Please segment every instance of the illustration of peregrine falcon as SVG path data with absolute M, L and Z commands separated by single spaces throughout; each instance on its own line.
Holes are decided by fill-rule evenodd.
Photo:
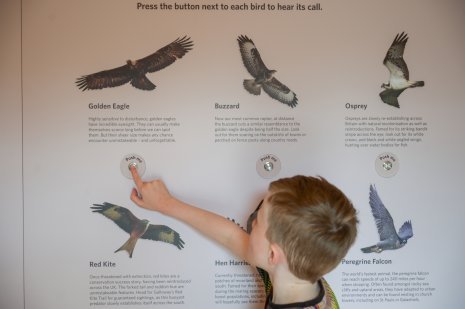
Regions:
M 413 236 L 413 231 L 411 221 L 406 221 L 401 227 L 397 234 L 393 220 L 389 212 L 384 205 L 379 196 L 376 189 L 373 185 L 370 185 L 369 203 L 375 220 L 380 240 L 377 244 L 369 247 L 361 248 L 361 252 L 368 253 L 374 252 L 379 253 L 385 250 L 395 250 L 401 248 L 406 245 L 408 239 Z

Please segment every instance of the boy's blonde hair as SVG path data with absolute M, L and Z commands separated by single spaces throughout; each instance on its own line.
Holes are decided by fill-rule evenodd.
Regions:
M 294 177 L 280 179 L 271 183 L 269 188 L 270 194 L 268 200 L 270 207 L 268 218 L 269 225 L 266 235 L 270 242 L 278 244 L 283 250 L 286 256 L 290 270 L 294 275 L 301 279 L 307 280 L 313 283 L 336 267 L 345 255 L 355 240 L 357 232 L 356 228 L 357 222 L 356 211 L 351 203 L 344 193 L 323 178 L 319 178 L 303 176 L 294 176 Z

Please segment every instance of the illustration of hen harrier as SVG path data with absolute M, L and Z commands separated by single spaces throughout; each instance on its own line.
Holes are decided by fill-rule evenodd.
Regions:
M 109 87 L 115 87 L 123 85 L 129 82 L 133 87 L 143 90 L 152 90 L 157 87 L 146 77 L 146 73 L 152 73 L 160 70 L 172 64 L 178 59 L 182 58 L 188 51 L 192 49 L 193 43 L 189 37 L 185 37 L 179 38 L 150 55 L 135 61 L 127 60 L 127 64 L 113 69 L 101 71 L 96 73 L 82 76 L 76 80 L 77 87 L 83 91 L 88 90 L 101 89 Z
M 276 70 L 269 70 L 262 60 L 260 54 L 253 41 L 244 35 L 238 36 L 239 47 L 243 62 L 247 70 L 255 79 L 244 79 L 243 84 L 244 88 L 250 93 L 254 95 L 260 95 L 262 87 L 265 92 L 273 98 L 293 108 L 298 104 L 298 102 L 296 94 L 290 90 L 287 86 L 283 84 L 273 76 Z
M 422 87 L 425 85 L 424 81 L 409 81 L 409 71 L 406 63 L 403 58 L 404 51 L 408 38 L 406 33 L 402 32 L 401 34 L 397 34 L 386 55 L 383 61 L 383 63 L 388 69 L 390 73 L 389 81 L 387 84 L 383 83 L 381 87 L 385 89 L 380 94 L 381 99 L 385 103 L 395 107 L 400 108 L 398 100 L 399 95 L 407 88 Z
M 374 186 L 370 185 L 369 203 L 372 211 L 378 231 L 380 241 L 375 245 L 361 249 L 362 252 L 367 253 L 374 252 L 379 253 L 385 250 L 393 250 L 401 248 L 406 245 L 408 239 L 413 236 L 413 231 L 411 221 L 406 221 L 400 228 L 398 233 L 396 232 L 393 220 L 389 212 L 384 205 L 379 196 Z
M 178 233 L 167 226 L 163 225 L 151 225 L 147 219 L 140 220 L 135 216 L 126 208 L 108 203 L 104 202 L 103 205 L 99 204 L 94 204 L 91 208 L 93 212 L 101 213 L 101 214 L 115 222 L 118 226 L 130 235 L 129 239 L 119 248 L 115 252 L 115 253 L 122 250 L 129 252 L 129 257 L 132 258 L 133 253 L 136 243 L 139 238 L 165 242 L 173 245 L 180 249 L 184 248 L 184 242 Z

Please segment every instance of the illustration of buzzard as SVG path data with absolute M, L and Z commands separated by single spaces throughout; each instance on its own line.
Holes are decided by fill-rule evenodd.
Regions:
M 146 74 L 158 71 L 170 65 L 178 59 L 183 57 L 188 51 L 192 49 L 193 43 L 189 37 L 185 37 L 179 38 L 150 55 L 135 61 L 127 60 L 127 64 L 113 69 L 101 71 L 96 73 L 82 76 L 76 80 L 77 87 L 83 91 L 88 90 L 101 89 L 109 87 L 115 87 L 120 86 L 129 82 L 133 87 L 143 90 L 152 90 L 157 87 L 146 77 Z
M 396 232 L 393 220 L 389 212 L 384 205 L 379 196 L 374 186 L 370 185 L 369 203 L 373 214 L 378 231 L 380 241 L 375 245 L 361 249 L 362 252 L 367 253 L 374 252 L 379 253 L 385 250 L 393 250 L 401 248 L 407 243 L 407 240 L 413 236 L 413 231 L 411 221 L 406 221 L 400 228 L 398 234 Z
M 165 242 L 173 245 L 180 249 L 184 248 L 184 242 L 178 233 L 165 225 L 151 225 L 147 219 L 140 220 L 135 216 L 126 208 L 108 203 L 104 202 L 103 205 L 99 204 L 94 204 L 91 208 L 93 212 L 100 213 L 113 221 L 122 229 L 130 235 L 129 239 L 119 248 L 115 252 L 115 253 L 122 250 L 129 252 L 129 257 L 131 258 L 137 241 L 139 238 Z
M 260 95 L 262 87 L 265 92 L 273 98 L 293 108 L 298 104 L 298 102 L 296 94 L 290 90 L 287 86 L 283 84 L 273 76 L 276 70 L 269 70 L 265 65 L 261 58 L 260 54 L 253 41 L 244 35 L 238 36 L 239 47 L 243 62 L 247 70 L 255 79 L 244 79 L 243 84 L 244 88 L 250 93 L 254 95 Z
M 387 84 L 383 83 L 381 87 L 385 89 L 379 94 L 383 102 L 389 105 L 399 108 L 398 97 L 406 88 L 422 87 L 425 85 L 424 81 L 409 81 L 409 71 L 406 63 L 403 58 L 404 51 L 408 38 L 406 33 L 402 32 L 401 34 L 397 34 L 386 55 L 383 61 L 383 63 L 388 69 L 390 73 L 389 81 Z

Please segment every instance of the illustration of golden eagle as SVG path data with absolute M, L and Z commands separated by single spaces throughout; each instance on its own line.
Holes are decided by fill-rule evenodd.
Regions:
M 404 51 L 408 38 L 406 33 L 402 32 L 401 34 L 397 34 L 386 55 L 383 61 L 383 63 L 388 69 L 390 73 L 389 83 L 383 83 L 381 87 L 385 89 L 380 94 L 381 99 L 385 103 L 395 107 L 400 108 L 398 101 L 399 96 L 406 88 L 422 87 L 425 85 L 424 81 L 409 81 L 409 71 L 406 63 L 403 58 Z
M 88 90 L 101 89 L 109 87 L 115 87 L 120 86 L 129 82 L 133 87 L 143 90 L 152 90 L 157 87 L 146 77 L 146 73 L 152 73 L 160 70 L 168 66 L 185 55 L 193 47 L 193 43 L 189 37 L 185 37 L 179 38 L 150 55 L 135 61 L 127 60 L 127 64 L 113 69 L 101 71 L 96 73 L 82 76 L 76 80 L 77 87 L 83 91 Z
M 122 250 L 129 252 L 129 257 L 132 258 L 133 253 L 136 243 L 139 238 L 165 242 L 173 245 L 180 249 L 184 248 L 184 242 L 178 233 L 167 226 L 163 225 L 151 225 L 147 219 L 140 220 L 127 209 L 126 208 L 105 202 L 103 205 L 99 204 L 94 204 L 91 208 L 93 212 L 101 213 L 101 214 L 115 222 L 118 226 L 130 235 L 129 239 L 119 248 L 115 252 L 115 253 Z
M 260 54 L 253 41 L 244 35 L 238 36 L 239 47 L 243 62 L 247 70 L 255 79 L 244 79 L 243 84 L 244 88 L 250 93 L 254 95 L 260 95 L 262 87 L 265 92 L 273 98 L 293 108 L 298 104 L 298 102 L 296 94 L 290 90 L 287 86 L 283 84 L 273 76 L 276 70 L 269 70 L 262 60 Z

